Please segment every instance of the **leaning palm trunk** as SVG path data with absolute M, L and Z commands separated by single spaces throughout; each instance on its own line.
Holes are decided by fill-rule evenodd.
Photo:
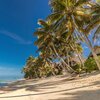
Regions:
M 83 67 L 84 69 L 84 63 L 82 62 L 84 62 L 82 58 L 81 59 L 81 55 L 77 49 L 76 47 L 76 51 L 81 64 L 80 69 L 81 67 L 81 71 Z
M 76 44 L 75 45 L 74 43 L 75 47 L 70 46 L 73 48 L 73 50 L 75 50 L 77 54 L 80 61 L 81 66 L 80 64 L 80 66 L 81 70 L 83 66 L 84 68 L 84 64 L 79 51 L 78 50 Z M 74 49 L 74 48 L 75 48 L 76 49 Z
M 58 58 L 62 60 L 61 61 L 67 66 L 67 69 L 68 73 L 74 73 L 75 71 L 66 63 L 62 57 L 60 57 L 55 48 L 53 43 L 52 42 L 52 46 L 55 53 Z
M 67 53 L 67 58 L 68 66 L 70 66 L 70 61 L 68 51 Z
M 90 40 L 89 39 L 86 34 L 87 34 L 82 28 L 81 30 L 79 29 L 80 36 L 81 35 L 83 36 L 81 37 L 84 41 L 85 39 L 85 42 L 90 49 L 93 55 L 93 57 L 96 63 L 99 70 L 100 70 L 100 62 L 96 53 L 95 52 Z M 80 33 L 83 31 L 84 34 Z M 77 29 L 78 29 L 78 28 L 77 27 Z
M 77 52 L 78 56 L 78 57 L 80 61 L 81 65 L 81 70 L 84 66 L 84 64 L 80 54 L 78 53 Z
M 78 57 L 80 61 L 79 68 L 79 75 L 80 75 L 82 70 L 84 66 L 84 64 L 80 54 L 77 52 Z
M 47 62 L 50 67 L 51 65 L 50 69 L 51 67 L 50 71 L 51 70 L 53 76 L 56 76 L 54 69 L 53 71 L 53 66 L 51 62 Z
M 94 48 L 93 48 L 91 43 L 86 34 L 84 34 L 84 39 L 86 43 L 90 49 L 92 53 L 96 63 L 99 70 L 100 70 L 100 62 L 97 55 L 94 50 Z
M 38 75 L 35 69 L 34 71 L 36 79 L 37 77 L 38 79 Z

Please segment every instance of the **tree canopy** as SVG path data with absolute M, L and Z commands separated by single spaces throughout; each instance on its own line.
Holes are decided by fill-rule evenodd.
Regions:
M 63 73 L 63 69 L 64 70 L 68 73 L 76 73 L 76 71 L 73 67 L 71 63 L 73 63 L 73 57 L 77 57 L 79 61 L 74 61 L 74 63 L 79 65 L 78 68 L 82 70 L 83 68 L 84 70 L 84 61 L 82 56 L 83 50 L 82 44 L 83 42 L 87 44 L 90 49 L 92 53 L 99 70 L 100 70 L 100 62 L 96 54 L 92 43 L 88 36 L 90 33 L 91 35 L 91 30 L 96 29 L 96 30 L 93 35 L 93 39 L 95 39 L 99 38 L 100 30 L 100 7 L 99 3 L 94 2 L 91 0 L 50 0 L 49 3 L 49 4 L 51 8 L 51 14 L 47 16 L 45 20 L 38 20 L 38 23 L 41 27 L 37 29 L 34 33 L 35 36 L 37 36 L 37 39 L 34 44 L 38 47 L 37 53 L 38 52 L 39 52 L 39 56 L 37 58 L 31 57 L 27 60 L 26 67 L 24 68 L 24 72 L 31 75 L 29 76 L 32 77 L 37 77 L 48 76 L 48 72 L 50 76 L 51 75 L 56 75 L 58 71 L 58 73 Z M 33 74 L 34 72 L 34 76 Z

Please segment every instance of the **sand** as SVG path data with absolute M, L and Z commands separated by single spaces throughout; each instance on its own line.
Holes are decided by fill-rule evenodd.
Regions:
M 99 72 L 98 72 L 85 76 L 83 76 L 79 78 L 73 79 L 75 78 L 67 77 L 66 75 L 64 76 L 51 77 L 49 78 L 38 80 L 23 80 L 19 81 L 9 84 L 9 86 L 4 87 L 0 89 L 0 100 L 100 100 L 100 76 Z

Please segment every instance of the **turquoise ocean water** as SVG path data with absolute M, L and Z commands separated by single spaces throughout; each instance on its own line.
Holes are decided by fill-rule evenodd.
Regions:
M 2 81 L 15 80 L 23 77 L 22 68 L 16 67 L 0 67 L 0 82 L 2 79 Z
M 16 76 L 18 75 L 13 76 L 15 75 L 11 76 L 7 75 L 9 76 L 0 76 L 0 82 L 4 82 L 15 81 L 19 79 L 22 79 L 23 77 L 23 75 L 20 75 Z
M 17 75 L 13 76 L 15 75 L 11 76 L 7 75 L 9 76 L 0 76 L 0 88 L 2 86 L 6 86 L 9 82 L 13 82 L 23 78 L 23 75 Z
M 5 68 L 1 67 L 3 68 L 0 67 L 0 87 L 7 84 L 7 83 L 11 82 L 16 81 L 23 78 L 23 74 L 21 73 L 21 69 L 15 68 Z

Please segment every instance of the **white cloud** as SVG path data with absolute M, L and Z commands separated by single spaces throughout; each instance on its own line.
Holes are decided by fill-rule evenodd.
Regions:
M 25 40 L 25 39 L 14 33 L 3 30 L 0 30 L 0 34 L 2 34 L 9 37 L 9 38 L 13 38 L 12 39 L 17 41 L 17 42 L 21 44 L 28 45 L 32 44 L 32 41 Z

